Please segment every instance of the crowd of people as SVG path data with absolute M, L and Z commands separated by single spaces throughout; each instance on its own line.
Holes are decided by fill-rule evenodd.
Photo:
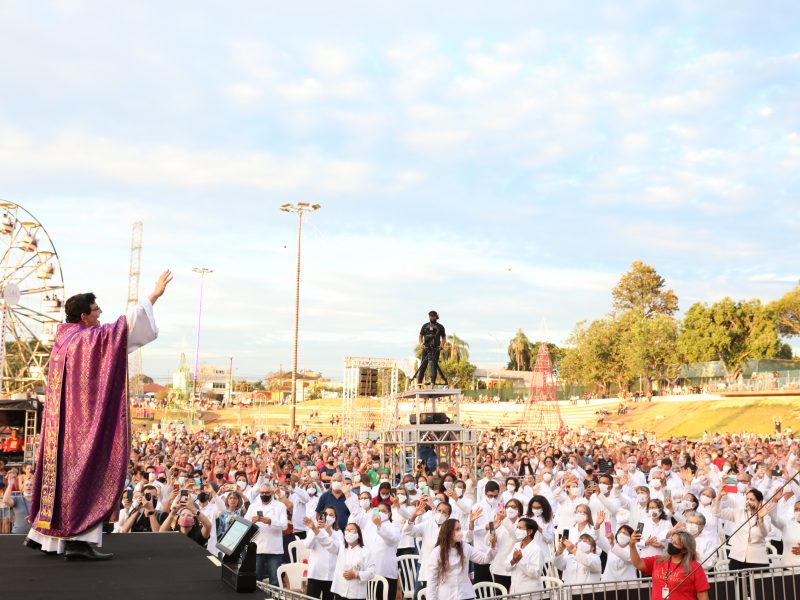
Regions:
M 399 556 L 419 555 L 416 590 L 425 588 L 428 600 L 470 597 L 465 586 L 494 580 L 513 594 L 541 589 L 541 576 L 558 577 L 565 585 L 630 580 L 643 573 L 660 586 L 692 585 L 702 599 L 708 571 L 766 567 L 780 555 L 784 565 L 800 565 L 800 488 L 795 478 L 800 468 L 798 442 L 788 435 L 771 436 L 707 434 L 695 441 L 682 438 L 659 439 L 643 432 L 599 433 L 585 428 L 544 438 L 514 431 L 481 432 L 475 453 L 438 455 L 433 470 L 421 462 L 394 476 L 387 467 L 394 460 L 376 441 L 352 442 L 317 433 L 241 433 L 219 428 L 190 433 L 183 426 L 175 425 L 162 430 L 156 426 L 136 432 L 129 463 L 129 477 L 110 527 L 115 533 L 177 531 L 216 554 L 216 544 L 237 515 L 257 523 L 257 577 L 276 585 L 279 565 L 290 561 L 289 545 L 297 539 L 308 550 L 307 593 L 314 597 L 366 598 L 366 582 L 379 574 L 389 583 L 388 597 L 393 600 L 397 591 Z M 24 534 L 30 526 L 26 509 L 32 488 L 33 468 L 8 469 L 0 465 L 6 529 Z

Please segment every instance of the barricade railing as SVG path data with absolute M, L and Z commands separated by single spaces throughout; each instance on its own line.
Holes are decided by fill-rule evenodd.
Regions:
M 781 600 L 800 597 L 800 567 L 775 567 L 763 569 L 752 569 L 736 571 L 714 572 L 708 574 L 710 600 Z M 522 594 L 493 597 L 492 600 L 651 600 L 652 579 L 646 578 L 628 581 L 596 583 L 566 586 Z M 275 600 L 315 600 L 299 592 L 259 582 L 257 587 L 266 593 L 268 598 Z

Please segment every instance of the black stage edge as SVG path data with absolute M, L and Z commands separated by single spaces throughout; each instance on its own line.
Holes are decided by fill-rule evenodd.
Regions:
M 209 560 L 207 551 L 180 533 L 130 533 L 104 535 L 102 550 L 115 553 L 113 559 L 106 561 L 66 561 L 63 556 L 49 555 L 23 547 L 24 535 L 0 535 L 0 570 L 3 574 L 0 597 L 10 599 L 41 600 L 107 600 L 150 600 L 188 598 L 192 600 L 250 598 L 263 597 L 263 593 L 239 594 L 221 582 L 221 569 Z

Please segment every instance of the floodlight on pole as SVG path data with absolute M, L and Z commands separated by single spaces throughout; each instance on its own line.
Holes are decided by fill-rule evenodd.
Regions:
M 293 354 L 292 383 L 290 419 L 290 426 L 293 431 L 296 424 L 296 401 L 297 367 L 299 322 L 299 303 L 300 283 L 301 261 L 301 244 L 302 222 L 303 214 L 313 212 L 322 207 L 318 204 L 313 204 L 306 202 L 299 202 L 295 203 L 287 203 L 280 206 L 280 210 L 284 212 L 294 213 L 298 215 L 297 251 L 295 309 L 294 333 Z
M 204 279 L 205 275 L 213 273 L 212 269 L 201 267 L 196 267 L 191 270 L 200 275 L 200 281 L 199 302 L 196 332 L 195 363 L 193 379 L 190 415 L 190 425 L 193 423 L 197 390 L 199 361 L 199 354 L 201 323 L 203 297 Z

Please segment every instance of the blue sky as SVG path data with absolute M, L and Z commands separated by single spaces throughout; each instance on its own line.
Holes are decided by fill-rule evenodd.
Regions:
M 300 365 L 340 380 L 344 355 L 408 356 L 428 309 L 435 308 L 448 329 L 469 341 L 474 362 L 495 367 L 517 327 L 562 342 L 577 320 L 598 318 L 610 308 L 610 288 L 634 259 L 654 264 L 679 296 L 681 308 L 722 297 L 775 299 L 800 280 L 796 258 L 800 216 L 800 54 L 796 31 L 800 8 L 793 2 L 559 2 L 428 3 L 416 2 L 83 2 L 65 1 L 0 4 L 0 78 L 0 196 L 25 206 L 48 228 L 61 257 L 68 294 L 90 289 L 99 294 L 108 318 L 124 309 L 131 223 L 144 221 L 143 294 L 162 267 L 176 272 L 174 287 L 156 308 L 163 335 L 144 355 L 145 371 L 163 382 L 183 349 L 193 356 L 198 285 L 192 266 L 215 268 L 206 284 L 201 361 L 224 364 L 233 355 L 237 377 L 256 377 L 291 363 L 296 220 L 277 209 L 283 202 L 310 201 L 323 205 L 304 230 Z

